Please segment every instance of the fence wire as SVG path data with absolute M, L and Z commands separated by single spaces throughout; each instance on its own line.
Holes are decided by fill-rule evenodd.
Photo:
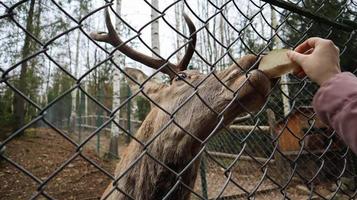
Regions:
M 9 169 L 14 169 L 27 179 L 0 188 L 0 199 L 129 199 L 355 199 L 357 192 L 357 158 L 341 141 L 335 132 L 320 121 L 311 107 L 311 101 L 318 87 L 307 78 L 300 78 L 290 74 L 272 82 L 270 88 L 265 76 L 255 71 L 259 61 L 239 61 L 245 54 L 259 56 L 274 48 L 293 48 L 309 37 L 316 36 L 333 40 L 340 50 L 342 70 L 357 73 L 356 49 L 357 2 L 350 0 L 337 1 L 277 0 L 249 0 L 241 1 L 227 0 L 189 1 L 181 0 L 160 2 L 160 7 L 149 1 L 140 1 L 140 6 L 153 13 L 151 19 L 135 20 L 137 12 L 122 16 L 115 1 L 93 2 L 92 7 L 75 16 L 76 9 L 69 9 L 72 2 L 23 0 L 23 1 L 0 1 L 0 14 L 1 28 L 16 29 L 24 42 L 5 43 L 16 36 L 6 37 L 5 32 L 1 34 L 2 47 L 0 73 L 0 103 L 4 110 L 0 112 L 4 120 L 7 115 L 14 117 L 11 123 L 3 120 L 0 136 L 0 182 L 7 183 L 6 177 L 18 179 Z M 60 136 L 62 143 L 73 149 L 53 167 L 40 166 L 36 168 L 28 166 L 29 160 L 40 163 L 37 157 L 27 157 L 24 161 L 12 153 L 19 140 L 28 140 L 24 135 L 32 135 L 31 141 L 40 136 L 46 138 L 42 143 L 51 142 L 51 138 Z M 75 184 L 69 171 L 79 159 L 83 160 L 100 178 L 86 180 L 83 186 L 88 192 L 100 187 L 96 194 L 91 192 L 86 196 L 76 194 L 56 193 L 56 184 L 69 178 Z M 123 62 L 128 57 L 120 52 L 126 45 L 162 61 L 154 70 L 142 69 L 148 76 L 124 70 L 124 65 L 143 66 L 135 59 Z M 107 8 L 119 34 L 124 42 L 113 46 L 98 41 L 91 33 L 106 30 L 103 14 Z M 70 66 L 79 65 L 75 55 L 69 56 L 58 49 L 71 52 L 75 45 L 67 38 L 77 34 L 86 39 L 85 46 L 95 52 L 91 56 L 81 52 L 77 59 L 94 59 L 88 66 L 81 66 L 81 72 L 75 72 Z M 183 57 L 183 53 L 192 43 L 196 35 L 197 42 L 188 68 L 196 71 L 177 72 L 171 64 Z M 161 52 L 154 48 L 144 35 L 158 22 L 163 31 L 157 32 L 166 37 L 174 35 L 177 41 L 173 42 L 172 38 L 161 40 Z M 31 90 L 30 84 L 45 75 L 42 68 L 59 71 L 50 78 L 65 77 L 59 85 L 48 77 L 46 89 Z M 52 11 L 47 25 L 39 15 L 30 16 L 40 7 Z M 118 157 L 111 166 L 120 163 L 116 171 L 103 165 L 102 159 L 108 155 Z M 118 72 L 122 85 L 121 94 L 114 94 L 115 78 L 105 77 Z M 193 32 L 188 30 L 183 20 L 183 11 L 190 17 L 197 29 Z M 48 27 L 61 23 L 57 15 L 70 21 L 51 33 Z M 40 69 L 38 78 L 26 76 L 34 69 Z M 35 28 L 36 23 L 46 24 L 40 28 L 45 33 L 39 34 Z M 85 149 L 95 149 L 100 158 L 95 158 Z M 89 172 L 79 170 L 80 179 L 84 179 Z M 230 65 L 235 65 L 235 73 L 226 73 Z M 25 190 L 25 186 L 18 187 L 19 182 L 34 186 Z M 49 93 L 49 88 L 60 88 L 56 94 Z M 17 52 L 17 59 L 10 59 L 10 52 Z M 166 85 L 158 87 L 153 81 L 161 82 Z M 163 75 L 159 71 L 170 73 L 171 77 Z M 261 95 L 265 92 L 268 97 L 266 101 Z M 39 175 L 41 170 L 46 170 L 45 175 Z M 19 44 L 28 48 L 18 49 Z M 176 45 L 174 49 L 169 48 L 172 43 Z M 25 156 L 33 150 L 25 150 Z M 175 22 L 174 14 L 180 16 Z M 230 79 L 240 83 L 231 84 Z M 112 103 L 119 98 L 119 104 Z

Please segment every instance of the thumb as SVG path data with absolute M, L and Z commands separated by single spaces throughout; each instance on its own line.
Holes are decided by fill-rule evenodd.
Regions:
M 287 55 L 290 59 L 291 61 L 295 62 L 301 66 L 302 66 L 302 64 L 306 58 L 307 55 L 302 54 L 294 51 L 289 51 L 288 50 Z

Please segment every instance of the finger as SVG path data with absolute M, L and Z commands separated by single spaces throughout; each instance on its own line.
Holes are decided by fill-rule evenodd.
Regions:
M 294 75 L 297 76 L 299 78 L 304 78 L 306 75 L 306 73 L 302 70 L 298 73 Z
M 295 50 L 297 52 L 302 53 L 306 52 L 315 47 L 318 42 L 322 40 L 322 39 L 317 37 L 314 37 L 310 38 L 306 40 L 301 44 L 296 47 Z
M 307 55 L 302 54 L 294 51 L 289 51 L 288 50 L 287 55 L 290 59 L 291 60 L 294 62 L 295 62 L 301 66 L 303 65 L 301 64 L 305 61 L 303 60 L 306 60 Z
M 299 68 L 294 68 L 293 72 L 291 73 L 295 74 L 298 74 L 304 71 L 303 70 L 301 67 L 297 67 Z
M 334 45 L 338 53 L 340 53 L 340 50 L 338 46 Z
M 293 72 L 293 74 L 299 78 L 302 78 L 306 76 L 305 72 L 304 71 L 300 66 L 299 68 L 295 68 Z
M 309 50 L 303 53 L 303 54 L 307 55 L 312 53 L 314 49 L 309 49 Z

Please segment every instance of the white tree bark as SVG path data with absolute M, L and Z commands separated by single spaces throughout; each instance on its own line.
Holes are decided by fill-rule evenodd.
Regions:
M 159 20 L 155 20 L 155 21 L 151 23 L 151 47 L 155 53 L 159 54 L 160 56 L 160 48 L 159 31 Z M 155 19 L 160 14 L 153 9 L 151 9 L 151 19 Z M 159 4 L 158 0 L 152 0 L 151 3 L 153 7 L 157 9 L 159 8 Z M 155 56 L 154 52 L 153 55 L 154 56 Z
M 120 83 L 121 77 L 120 70 L 116 68 L 114 68 L 113 75 L 113 94 L 112 109 L 113 109 L 117 108 L 120 104 Z M 111 133 L 113 137 L 117 137 L 119 134 L 119 129 L 113 122 L 111 128 Z M 116 3 L 116 11 L 119 16 L 121 15 L 121 0 L 117 0 Z M 120 35 L 120 30 L 121 24 L 119 19 L 115 18 L 116 19 L 115 24 L 115 29 Z M 116 61 L 119 61 L 119 67 L 122 67 L 123 63 L 122 55 L 119 53 L 118 54 L 120 55 L 116 55 Z M 116 114 L 115 121 L 119 122 L 120 113 L 120 109 Z
M 281 78 L 280 83 L 281 91 L 283 92 L 282 95 L 283 104 L 284 114 L 285 116 L 289 113 L 291 108 L 288 96 L 289 96 L 289 89 L 287 84 L 288 82 L 288 75 L 283 75 Z M 275 11 L 272 6 L 271 9 L 271 21 L 272 27 L 276 30 L 278 21 L 276 15 Z M 282 48 L 283 46 L 281 41 L 276 35 L 273 39 L 273 43 L 276 48 Z M 272 36 L 274 34 L 273 30 L 272 32 Z
M 90 47 L 89 49 L 90 45 L 89 46 L 90 42 L 88 39 L 87 41 L 87 48 L 86 63 L 87 67 L 86 67 L 89 71 L 90 67 Z M 88 124 L 88 97 L 87 98 L 86 96 L 85 101 L 84 116 L 86 116 L 83 123 Z M 88 91 L 89 87 L 88 87 L 89 82 L 84 82 L 85 86 L 84 84 L 85 91 Z
M 77 97 L 79 90 L 77 89 L 72 92 L 72 101 L 71 118 L 71 126 L 75 132 L 76 121 L 77 115 L 76 111 L 77 107 Z M 79 72 L 79 56 L 80 46 L 79 48 L 80 42 L 80 31 L 78 31 L 77 39 L 76 44 L 75 65 L 74 63 L 75 70 L 74 68 L 74 75 L 77 79 L 78 78 Z
M 181 17 L 182 17 L 181 2 L 180 3 L 176 3 L 174 9 L 175 7 L 175 27 L 177 31 L 180 31 L 182 22 Z M 176 34 L 176 49 L 177 49 L 182 45 L 182 41 L 180 35 L 178 34 Z M 178 64 L 179 62 L 182 57 L 182 51 L 178 51 L 176 55 L 177 61 Z
M 119 69 L 115 68 L 114 67 L 113 76 L 113 92 L 112 111 L 120 106 L 120 92 L 121 74 Z M 111 137 L 109 149 L 110 154 L 115 157 L 118 157 L 118 147 L 119 149 L 118 143 L 119 131 L 120 131 L 117 125 L 113 123 L 111 125 Z M 117 53 L 115 61 L 117 62 L 120 68 L 124 67 L 125 62 L 124 57 L 121 53 Z M 120 34 L 121 32 L 121 26 L 122 26 L 121 22 L 118 18 L 114 18 L 116 19 L 115 24 L 115 28 L 116 32 Z M 118 15 L 121 16 L 121 8 L 122 4 L 121 0 L 117 0 L 116 2 L 116 6 L 115 10 Z M 119 123 L 120 123 L 120 110 L 118 110 L 115 115 L 115 121 Z
M 220 16 L 219 19 L 219 26 L 220 42 L 224 44 L 225 44 L 225 34 L 224 21 L 222 16 Z M 224 54 L 226 49 L 220 45 L 218 45 L 219 47 L 219 53 L 218 57 L 220 57 Z M 219 70 L 223 70 L 225 62 L 225 59 L 222 59 L 219 63 L 219 65 L 217 69 Z M 225 9 L 221 12 L 223 12 L 223 15 Z M 218 51 L 217 52 L 218 54 Z

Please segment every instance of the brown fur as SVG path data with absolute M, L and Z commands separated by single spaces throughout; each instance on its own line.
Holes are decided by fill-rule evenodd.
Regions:
M 170 121 L 171 117 L 152 103 L 151 110 L 134 137 L 146 145 L 142 145 L 133 139 L 115 170 L 115 176 L 120 178 L 115 184 L 118 189 L 113 189 L 113 182 L 109 185 L 101 199 L 118 200 L 132 199 L 119 192 L 118 188 L 134 199 L 141 200 L 156 200 L 161 199 L 171 192 L 167 199 L 174 200 L 184 200 L 189 199 L 190 193 L 186 187 L 193 189 L 199 165 L 199 158 L 190 164 L 202 147 L 201 142 L 209 136 L 220 120 L 216 114 L 224 110 L 233 98 L 233 93 L 220 83 L 217 78 L 211 75 L 198 87 L 197 92 L 188 102 L 184 103 L 194 92 L 193 88 L 181 80 L 175 81 L 170 85 L 164 85 L 149 81 L 144 85 L 143 92 L 169 113 L 173 113 L 178 107 L 179 109 L 173 116 L 174 120 L 179 126 L 171 122 L 164 130 L 160 132 Z M 260 72 L 255 70 L 251 72 L 247 81 L 244 73 L 235 65 L 215 75 L 233 91 L 239 90 L 237 101 L 233 102 L 223 115 L 226 126 L 238 115 L 246 112 L 242 105 L 250 111 L 259 110 L 266 100 L 271 86 L 270 80 Z M 185 80 L 195 86 L 207 76 L 191 70 L 186 70 L 187 77 Z M 255 56 L 249 55 L 239 59 L 238 64 L 245 69 L 251 67 L 256 60 Z M 129 68 L 126 72 L 141 83 L 147 78 L 142 72 Z M 204 100 L 215 112 L 207 107 L 200 98 Z M 163 165 L 159 164 L 156 160 L 160 161 Z M 174 173 L 165 167 L 170 168 Z M 178 178 L 177 174 L 182 174 Z M 132 86 L 136 84 L 131 82 Z

